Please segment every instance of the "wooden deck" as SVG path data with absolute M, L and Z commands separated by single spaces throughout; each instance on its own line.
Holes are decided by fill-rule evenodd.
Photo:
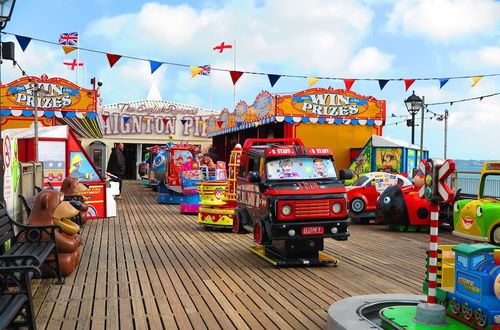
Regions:
M 176 205 L 156 204 L 156 194 L 136 181 L 129 181 L 124 183 L 124 200 L 118 201 L 119 217 L 89 221 L 83 232 L 84 242 L 80 265 L 63 285 L 56 285 L 49 279 L 34 281 L 33 286 L 38 327 L 42 329 L 85 329 L 89 328 L 156 329 L 204 329 L 320 329 L 325 328 L 328 308 L 333 302 L 351 296 L 367 294 L 392 293 L 421 294 L 421 285 L 424 275 L 425 251 L 428 246 L 428 234 L 389 232 L 385 226 L 367 225 L 350 225 L 351 236 L 348 241 L 325 240 L 325 252 L 340 259 L 338 266 L 276 268 L 246 249 L 253 244 L 251 234 L 239 235 L 228 232 L 206 230 L 199 226 L 194 215 L 181 215 Z M 454 244 L 462 241 L 441 229 L 440 244 Z

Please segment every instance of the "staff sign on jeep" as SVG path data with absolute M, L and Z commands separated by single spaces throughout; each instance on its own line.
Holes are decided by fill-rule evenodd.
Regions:
M 323 239 L 329 237 L 339 240 L 348 240 L 348 225 L 346 189 L 342 181 L 352 178 L 352 171 L 342 169 L 338 178 L 331 151 L 327 148 L 306 148 L 300 139 L 247 139 L 244 145 L 237 181 L 236 193 L 237 207 L 233 224 L 233 231 L 237 233 L 253 232 L 255 243 L 263 246 L 266 259 L 279 260 L 278 265 L 309 264 L 329 263 L 321 260 L 319 251 L 323 249 Z

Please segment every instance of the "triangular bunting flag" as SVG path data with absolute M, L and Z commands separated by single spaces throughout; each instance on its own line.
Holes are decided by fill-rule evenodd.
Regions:
M 182 125 L 186 125 L 185 124 L 187 121 L 188 120 L 182 119 L 181 122 Z
M 381 90 L 383 90 L 383 89 L 385 86 L 389 81 L 390 80 L 378 80 L 379 84 Z
M 62 45 L 62 48 L 65 54 L 68 54 L 77 49 L 78 48 L 70 46 L 64 45 Z
M 117 61 L 123 56 L 119 55 L 118 55 L 106 53 L 107 58 L 109 62 L 111 69 Z
M 28 45 L 32 39 L 28 37 L 27 37 L 16 35 L 16 38 L 23 52 L 24 52 Z
M 145 117 L 146 118 L 143 118 L 144 123 L 145 122 L 149 121 L 149 118 Z
M 125 124 L 129 121 L 130 117 L 124 116 L 122 117 Z
M 312 77 L 308 77 L 309 87 L 311 87 L 320 80 L 320 79 Z
M 261 124 L 257 121 L 254 123 L 255 127 L 257 127 Z
M 409 88 L 415 81 L 415 79 L 405 79 L 404 81 L 406 89 L 407 92 Z
M 162 62 L 161 62 L 150 60 L 151 74 L 152 74 L 164 63 Z
M 230 75 L 233 82 L 233 85 L 237 84 L 236 83 L 243 74 L 243 72 L 237 71 L 230 71 Z
M 199 120 L 198 124 L 201 126 L 206 122 L 202 120 Z
M 219 127 L 220 128 L 221 128 L 223 123 L 225 122 L 221 121 L 217 121 L 217 123 Z
M 104 121 L 105 123 L 109 117 L 109 115 L 102 115 L 102 117 Z
M 474 83 L 470 86 L 473 87 L 484 77 L 482 76 L 475 76 L 477 77 L 472 77 L 473 82 Z
M 269 82 L 270 80 L 271 87 L 274 87 L 275 84 L 281 76 L 281 75 L 272 74 L 268 74 Z
M 449 78 L 441 78 L 443 79 L 439 79 L 440 85 L 440 90 L 449 80 Z
M 355 81 L 355 79 L 343 79 L 343 80 L 345 84 L 346 89 L 349 90 L 350 90 L 350 89 L 354 83 Z
M 192 78 L 197 75 L 205 69 L 201 67 L 191 66 L 190 67 L 192 74 Z
M 240 121 L 236 122 L 237 127 L 240 127 L 242 123 L 243 122 Z
M 167 126 L 167 124 L 169 120 L 170 119 L 167 119 L 163 118 L 162 120 L 165 126 L 166 124 Z
M 392 117 L 396 117 L 396 115 L 392 113 L 391 116 Z

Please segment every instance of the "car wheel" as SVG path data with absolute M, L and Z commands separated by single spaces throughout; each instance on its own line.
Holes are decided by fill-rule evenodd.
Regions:
M 490 243 L 498 245 L 500 245 L 500 225 L 495 225 L 490 232 Z
M 363 212 L 366 206 L 364 201 L 360 198 L 354 198 L 351 202 L 351 210 L 355 213 L 359 213 Z
M 233 231 L 234 233 L 241 234 L 246 233 L 246 231 L 243 226 L 243 219 L 242 214 L 239 210 L 235 210 L 233 221 Z
M 265 228 L 263 225 L 262 221 L 258 220 L 255 224 L 253 232 L 254 236 L 254 242 L 260 245 L 266 245 L 270 244 L 270 240 L 269 239 Z

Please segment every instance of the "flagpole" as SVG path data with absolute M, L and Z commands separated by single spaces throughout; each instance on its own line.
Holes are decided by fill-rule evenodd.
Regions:
M 84 69 L 84 80 L 82 88 L 83 87 L 84 87 L 84 89 L 87 82 L 86 66 L 86 58 L 85 56 L 84 65 L 83 63 Z
M 236 107 L 236 84 L 233 84 L 233 112 Z M 233 71 L 236 71 L 236 39 L 234 39 L 234 64 Z
M 77 52 L 77 63 L 80 63 L 80 59 L 79 61 L 80 55 L 80 49 L 79 45 L 80 41 L 79 39 L 80 33 L 78 30 L 77 35 L 77 43 L 78 47 Z M 76 85 L 78 86 L 79 71 L 79 67 L 77 64 L 76 81 Z

